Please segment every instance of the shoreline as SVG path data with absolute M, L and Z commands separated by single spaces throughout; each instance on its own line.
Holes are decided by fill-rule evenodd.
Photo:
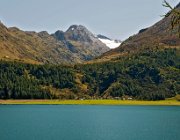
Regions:
M 173 100 L 169 100 L 153 101 L 147 101 L 129 100 L 0 100 L 0 105 L 137 105 L 144 106 L 148 105 L 161 106 L 180 106 L 180 101 Z

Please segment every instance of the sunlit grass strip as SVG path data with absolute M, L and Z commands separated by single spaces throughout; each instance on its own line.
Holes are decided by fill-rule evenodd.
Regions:
M 16 105 L 48 105 L 163 105 L 167 106 L 171 105 L 176 106 L 180 106 L 180 102 L 175 100 L 171 100 L 155 101 L 135 101 L 125 100 L 127 101 L 119 100 L 0 100 L 0 104 L 9 105 L 13 104 Z

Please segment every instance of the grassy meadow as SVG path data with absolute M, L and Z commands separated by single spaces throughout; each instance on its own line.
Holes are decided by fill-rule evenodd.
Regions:
M 128 100 L 0 100 L 0 104 L 7 105 L 159 105 L 170 106 L 168 105 L 176 106 L 180 106 L 180 101 L 175 100 L 171 100 L 153 101 L 146 101 Z

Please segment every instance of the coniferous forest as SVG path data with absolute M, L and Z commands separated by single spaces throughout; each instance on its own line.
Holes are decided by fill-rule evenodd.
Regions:
M 134 54 L 130 54 L 124 57 L 120 57 L 110 61 L 88 64 L 82 64 L 67 66 L 69 65 L 52 65 L 48 64 L 40 65 L 29 64 L 12 61 L 8 61 L 0 60 L 0 99 L 77 99 L 81 98 L 90 99 L 97 99 L 101 98 L 105 99 L 112 98 L 122 98 L 127 97 L 140 100 L 163 100 L 167 98 L 173 97 L 180 93 L 180 53 L 178 49 L 174 48 L 167 49 L 150 50 L 146 49 L 144 51 Z

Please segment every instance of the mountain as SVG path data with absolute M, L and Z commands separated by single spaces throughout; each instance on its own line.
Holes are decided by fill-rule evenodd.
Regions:
M 173 29 L 172 31 L 171 21 L 172 17 L 172 16 L 171 13 L 169 17 L 165 17 L 161 20 L 152 26 L 151 27 L 140 30 L 139 33 L 130 37 L 126 40 L 117 48 L 109 51 L 104 54 L 99 58 L 102 59 L 106 59 L 108 60 L 116 58 L 120 56 L 134 53 L 145 50 L 146 48 L 151 49 L 159 47 L 165 48 L 169 47 L 167 48 L 173 47 L 180 48 L 180 40 L 178 36 L 178 27 Z M 180 9 L 180 2 L 176 7 L 176 8 Z
M 122 43 L 118 48 L 108 51 L 100 57 L 93 60 L 92 62 L 72 65 L 36 65 L 16 62 L 12 62 L 0 60 L 0 99 L 83 99 L 118 99 L 153 100 L 162 100 L 173 97 L 173 99 L 179 97 L 180 93 L 180 40 L 178 37 L 178 29 L 171 30 L 171 17 L 166 17 L 151 27 L 140 30 L 138 34 L 131 37 Z M 0 29 L 0 42 L 1 56 L 11 60 L 11 57 L 26 59 L 30 58 L 36 62 L 51 63 L 58 63 L 63 61 L 74 62 L 90 59 L 88 57 L 92 56 L 91 52 L 96 55 L 103 49 L 100 42 L 96 36 L 95 36 L 84 27 L 79 25 L 72 25 L 66 32 L 58 31 L 50 35 L 44 31 L 39 33 L 22 31 L 16 28 L 7 28 L 1 24 Z M 101 35 L 100 38 L 108 40 L 110 39 Z
M 81 25 L 73 25 L 69 27 L 69 28 L 66 32 L 58 31 L 51 35 L 54 37 L 59 41 L 63 42 L 69 49 L 70 50 L 75 53 L 78 53 L 81 59 L 86 60 L 90 60 L 96 57 L 109 50 L 109 48 L 95 37 L 93 33 L 92 33 L 85 27 Z M 74 46 L 76 47 L 73 47 Z
M 68 63 L 80 63 L 94 58 L 109 50 L 107 46 L 101 42 L 86 28 L 80 25 L 79 26 L 75 25 L 71 26 L 66 32 L 58 31 L 53 34 L 49 34 L 48 32 L 44 31 L 37 33 L 38 32 L 23 31 L 15 27 L 8 28 L 0 22 L 0 48 L 1 50 L 0 55 L 0 59 L 14 60 L 31 63 L 49 63 L 53 64 Z
M 116 48 L 120 46 L 121 42 L 120 40 L 114 40 L 107 37 L 103 35 L 97 35 L 97 38 L 102 42 L 105 44 L 107 44 L 105 45 L 112 49 Z

